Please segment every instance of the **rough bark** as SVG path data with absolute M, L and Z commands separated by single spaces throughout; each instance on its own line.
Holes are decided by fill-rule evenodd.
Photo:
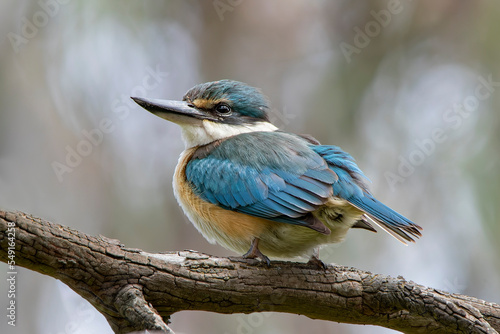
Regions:
M 269 268 L 258 261 L 216 257 L 192 251 L 184 251 L 156 254 L 127 248 L 118 241 L 101 236 L 96 237 L 19 212 L 0 211 L 0 261 L 9 261 L 9 244 L 14 246 L 15 264 L 61 280 L 98 309 L 107 319 L 116 334 L 144 330 L 155 330 L 172 333 L 167 324 L 170 315 L 181 310 L 200 310 L 223 313 L 247 313 L 269 311 L 301 314 L 311 318 L 356 324 L 368 324 L 386 327 L 408 333 L 497 333 L 500 328 L 500 305 L 464 295 L 452 294 L 423 286 L 399 277 L 395 278 L 341 266 L 327 265 L 326 269 L 318 269 L 302 263 L 274 262 Z

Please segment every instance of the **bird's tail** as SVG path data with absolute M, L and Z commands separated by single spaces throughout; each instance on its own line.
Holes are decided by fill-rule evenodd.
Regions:
M 420 238 L 422 228 L 408 219 L 385 205 L 368 194 L 362 197 L 351 197 L 348 201 L 357 208 L 365 212 L 365 217 L 368 221 L 377 225 L 405 245 L 409 242 L 414 242 L 414 238 Z

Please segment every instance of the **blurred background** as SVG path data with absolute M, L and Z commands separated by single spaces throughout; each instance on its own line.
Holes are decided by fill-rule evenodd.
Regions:
M 118 239 L 128 247 L 154 252 L 190 249 L 221 256 L 235 255 L 206 241 L 185 218 L 173 196 L 171 182 L 178 155 L 183 149 L 179 127 L 153 116 L 133 103 L 128 96 L 179 99 L 194 84 L 225 78 L 239 80 L 261 88 L 273 103 L 272 119 L 282 130 L 312 134 L 323 143 L 337 145 L 352 154 L 372 183 L 371 190 L 381 200 L 425 228 L 422 239 L 406 248 L 386 234 L 352 230 L 344 243 L 322 249 L 322 260 L 393 276 L 401 275 L 426 286 L 500 302 L 500 177 L 500 62 L 500 5 L 498 1 L 409 0 L 373 1 L 225 0 L 144 2 L 140 1 L 12 0 L 0 2 L 0 189 L 0 208 L 22 211 L 92 234 Z M 112 333 L 109 325 L 95 309 L 63 284 L 51 278 L 18 267 L 17 284 L 17 326 L 13 329 L 2 315 L 1 333 Z M 273 313 L 223 315 L 201 312 L 181 312 L 172 316 L 172 329 L 178 333 L 395 333 L 388 329 L 311 320 L 303 316 Z M 7 279 L 0 279 L 0 306 L 7 307 Z M 7 266 L 1 263 L 0 272 L 7 273 Z

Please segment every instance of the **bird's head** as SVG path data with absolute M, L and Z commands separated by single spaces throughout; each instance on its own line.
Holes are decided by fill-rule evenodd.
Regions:
M 158 116 L 181 126 L 183 131 L 183 137 L 188 147 L 201 146 L 217 140 L 248 132 L 261 131 L 276 131 L 276 127 L 270 123 L 267 114 L 269 107 L 267 100 L 259 89 L 247 85 L 241 82 L 229 80 L 221 80 L 197 85 L 189 90 L 184 96 L 182 101 L 161 100 L 132 97 L 134 101 L 147 110 Z

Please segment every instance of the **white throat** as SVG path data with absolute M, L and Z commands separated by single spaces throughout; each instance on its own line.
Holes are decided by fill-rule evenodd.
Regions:
M 200 123 L 196 124 L 182 124 L 182 136 L 187 148 L 205 145 L 214 141 L 225 138 L 245 133 L 254 132 L 272 132 L 278 130 L 278 128 L 272 124 L 264 121 L 249 125 L 231 125 L 213 122 L 208 120 L 204 120 Z

